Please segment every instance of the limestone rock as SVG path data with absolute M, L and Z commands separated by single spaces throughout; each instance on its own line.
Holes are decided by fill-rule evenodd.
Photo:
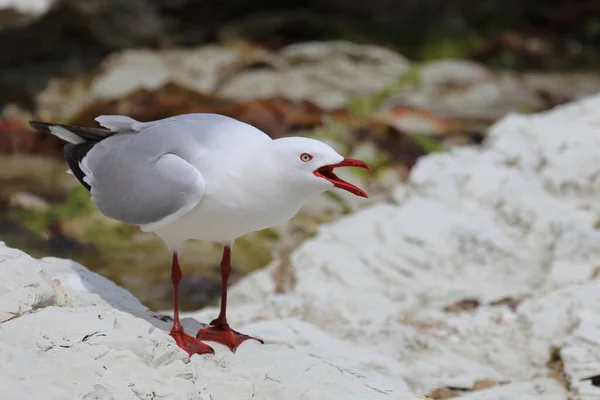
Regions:
M 274 343 L 246 343 L 234 355 L 222 346 L 215 345 L 216 355 L 188 357 L 167 334 L 170 323 L 166 319 L 147 310 L 130 294 L 106 279 L 71 261 L 51 258 L 36 260 L 21 252 L 0 244 L 0 276 L 3 283 L 0 287 L 0 381 L 5 397 L 15 400 L 41 398 L 50 400 L 114 398 L 125 399 L 154 398 L 177 399 L 291 399 L 384 399 L 390 396 L 417 400 L 408 390 L 403 381 L 390 379 L 376 372 L 355 371 L 338 366 L 336 360 L 321 356 L 318 350 L 308 351 Z M 183 324 L 191 332 L 200 327 L 198 322 L 187 319 Z
M 579 99 L 597 93 L 600 89 L 600 81 L 595 74 L 524 73 L 520 74 L 505 72 L 493 73 L 480 64 L 470 61 L 449 59 L 426 63 L 418 70 L 416 82 L 399 89 L 388 98 L 384 104 L 384 108 L 392 108 L 399 105 L 423 108 L 443 117 L 473 120 L 494 121 L 512 112 L 534 112 L 562 103 Z
M 342 41 L 332 41 L 328 42 L 312 42 L 289 45 L 280 51 L 280 55 L 287 66 L 282 69 L 266 69 L 244 72 L 235 76 L 222 87 L 221 93 L 241 98 L 258 97 L 281 96 L 294 100 L 310 99 L 325 108 L 331 109 L 345 106 L 349 100 L 358 95 L 373 93 L 380 91 L 392 84 L 409 69 L 409 62 L 403 57 L 389 50 L 376 46 L 360 45 Z

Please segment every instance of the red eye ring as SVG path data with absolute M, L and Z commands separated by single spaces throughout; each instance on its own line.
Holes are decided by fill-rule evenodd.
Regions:
M 300 160 L 303 162 L 307 162 L 313 159 L 313 156 L 311 154 L 307 153 L 302 153 L 300 156 Z

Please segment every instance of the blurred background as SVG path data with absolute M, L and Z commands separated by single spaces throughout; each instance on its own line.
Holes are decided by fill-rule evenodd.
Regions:
M 34 133 L 27 125 L 29 118 L 93 127 L 96 115 L 118 113 L 144 121 L 190 112 L 217 112 L 251 123 L 273 137 L 300 135 L 323 139 L 345 154 L 368 161 L 375 169 L 371 175 L 349 170 L 345 177 L 366 189 L 372 197 L 366 200 L 336 192 L 324 194 L 305 207 L 288 225 L 252 234 L 235 242 L 233 281 L 267 264 L 274 257 L 283 258 L 302 241 L 314 235 L 320 225 L 378 201 L 386 201 L 395 183 L 404 181 L 419 158 L 431 152 L 443 152 L 454 146 L 481 146 L 488 126 L 511 111 L 530 114 L 600 91 L 600 1 L 594 0 L 379 0 L 282 1 L 262 0 L 0 0 L 0 240 L 37 256 L 69 257 L 124 286 L 152 309 L 171 308 L 170 255 L 157 237 L 100 216 L 90 201 L 89 194 L 67 171 L 59 139 Z M 182 306 L 189 311 L 215 302 L 218 296 L 221 247 L 208 243 L 190 243 L 183 257 Z M 292 280 L 281 268 L 280 291 Z

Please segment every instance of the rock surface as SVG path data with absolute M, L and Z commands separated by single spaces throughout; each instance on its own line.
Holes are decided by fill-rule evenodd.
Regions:
M 600 389 L 584 378 L 599 374 L 600 301 L 599 158 L 600 94 L 541 114 L 527 116 L 511 114 L 494 125 L 483 148 L 462 148 L 421 158 L 406 184 L 397 185 L 392 202 L 377 204 L 321 228 L 317 236 L 237 284 L 231 292 L 229 313 L 232 326 L 266 340 L 267 344 L 245 343 L 234 356 L 216 344 L 217 355 L 187 358 L 166 335 L 170 323 L 144 308 L 132 295 L 72 261 L 53 259 L 34 260 L 19 251 L 0 246 L 0 356 L 2 360 L 0 383 L 16 399 L 37 397 L 64 399 L 75 394 L 80 398 L 141 398 L 254 399 L 387 399 L 446 398 L 457 395 L 470 399 L 550 400 L 599 398 Z M 215 308 L 186 314 L 185 325 L 190 332 L 216 316 Z
M 419 69 L 413 85 L 407 85 L 393 93 L 385 102 L 384 107 L 404 105 L 427 109 L 439 116 L 471 120 L 494 121 L 510 112 L 530 112 L 543 110 L 557 104 L 582 98 L 597 93 L 600 89 L 600 79 L 597 74 L 517 73 L 502 71 L 493 73 L 477 62 L 449 59 L 426 63 Z
M 178 348 L 167 334 L 170 324 L 145 308 L 130 294 L 104 278 L 71 261 L 47 258 L 38 261 L 21 252 L 0 244 L 0 380 L 4 395 L 13 400 L 40 398 L 51 400 L 80 399 L 233 399 L 355 399 L 385 399 L 388 395 L 410 399 L 418 398 L 409 392 L 403 381 L 392 379 L 375 371 L 355 371 L 338 366 L 336 360 L 321 356 L 318 350 L 309 351 L 278 343 L 265 344 L 247 343 L 234 354 L 222 347 L 215 346 L 217 353 L 213 356 L 189 356 Z M 196 321 L 185 320 L 184 325 L 191 332 L 201 327 Z

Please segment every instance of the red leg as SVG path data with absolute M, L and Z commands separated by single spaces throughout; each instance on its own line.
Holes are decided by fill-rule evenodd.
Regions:
M 182 278 L 182 272 L 179 265 L 177 253 L 173 253 L 172 270 L 171 278 L 173 283 L 174 293 L 174 323 L 170 334 L 174 339 L 179 347 L 188 353 L 190 357 L 194 354 L 213 354 L 214 350 L 209 346 L 203 343 L 197 339 L 185 333 L 183 328 L 180 323 L 179 316 L 179 306 L 178 302 L 179 292 L 179 285 Z
M 262 340 L 240 333 L 230 328 L 227 322 L 226 314 L 227 300 L 227 295 L 228 279 L 231 272 L 231 265 L 230 258 L 231 250 L 229 246 L 225 246 L 221 263 L 221 269 L 222 287 L 220 313 L 217 318 L 210 323 L 211 327 L 200 329 L 195 337 L 202 340 L 218 342 L 228 347 L 234 353 L 241 343 L 249 339 L 254 339 L 261 343 L 265 343 Z

